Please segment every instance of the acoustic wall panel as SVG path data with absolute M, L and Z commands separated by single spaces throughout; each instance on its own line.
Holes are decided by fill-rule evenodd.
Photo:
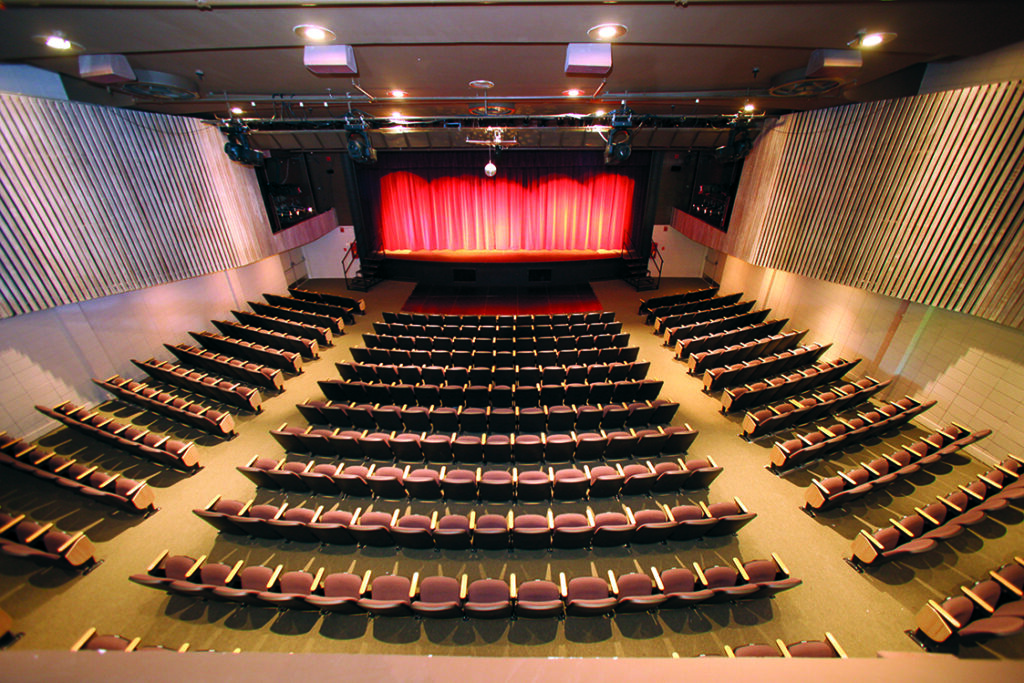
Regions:
M 0 318 L 138 289 L 248 264 L 275 253 L 259 188 L 253 170 L 230 161 L 223 151 L 224 137 L 216 127 L 191 119 L 0 93 Z
M 1024 86 L 1018 81 L 787 115 L 760 136 L 744 170 L 729 231 L 723 240 L 712 228 L 675 216 L 672 224 L 686 236 L 752 263 L 982 317 L 1014 328 L 1024 325 Z

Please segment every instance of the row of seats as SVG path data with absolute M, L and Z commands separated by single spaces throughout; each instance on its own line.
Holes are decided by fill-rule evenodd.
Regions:
M 956 490 L 923 508 L 915 508 L 915 512 L 898 520 L 890 518 L 891 525 L 872 532 L 861 530 L 853 541 L 851 562 L 856 566 L 874 565 L 905 555 L 927 552 L 936 547 L 939 541 L 947 540 L 960 534 L 964 528 L 984 521 L 989 513 L 1006 507 L 1010 502 L 1024 499 L 1024 482 L 1017 474 L 1007 475 L 999 470 L 992 470 L 968 485 L 959 484 Z
M 923 403 L 907 397 L 898 401 L 875 407 L 848 420 L 841 418 L 827 427 L 818 427 L 816 431 L 798 435 L 794 438 L 774 444 L 770 453 L 771 467 L 778 470 L 800 466 L 809 461 L 822 458 L 841 449 L 898 427 L 935 405 L 935 400 Z
M 26 518 L 25 514 L 13 515 L 0 510 L 0 552 L 9 556 L 29 559 L 50 564 L 57 564 L 73 568 L 87 568 L 96 564 L 95 546 L 83 532 L 71 534 L 56 529 L 52 523 L 41 524 Z
M 354 317 L 352 308 L 330 304 L 325 302 L 299 298 L 292 296 L 285 296 L 268 293 L 263 293 L 264 299 L 271 305 L 310 312 L 335 318 L 339 318 L 347 324 L 354 324 Z M 363 310 L 358 313 L 364 314 Z
M 599 363 L 584 365 L 531 367 L 451 366 L 434 366 L 400 365 L 348 362 L 337 362 L 336 366 L 342 378 L 351 381 L 416 384 L 424 383 L 437 385 L 448 384 L 474 385 L 501 384 L 547 384 L 636 380 L 646 379 L 651 361 L 637 361 L 630 363 Z
M 292 321 L 327 329 L 337 335 L 344 334 L 345 322 L 341 316 L 330 315 L 325 313 L 305 310 L 288 305 L 278 305 L 253 301 L 246 302 L 256 314 Z
M 611 311 L 600 311 L 569 313 L 508 315 L 482 314 L 446 314 L 398 312 L 384 311 L 382 314 L 383 322 L 392 323 L 426 325 L 457 326 L 470 325 L 505 326 L 552 325 L 567 325 L 615 322 L 615 313 Z
M 980 580 L 969 587 L 961 585 L 960 594 L 948 597 L 941 604 L 931 599 L 916 615 L 914 637 L 928 647 L 965 642 L 974 642 L 983 638 L 1008 636 L 1024 631 L 1024 558 L 1017 556 L 1014 560 L 988 572 L 987 578 Z
M 707 393 L 766 377 L 773 374 L 778 374 L 813 364 L 830 348 L 831 344 L 822 345 L 817 343 L 811 343 L 765 357 L 705 370 L 702 380 L 703 391 Z
M 683 360 L 688 360 L 691 355 L 723 348 L 727 346 L 773 335 L 779 333 L 788 322 L 788 319 L 773 319 L 730 328 L 713 333 L 676 340 L 674 354 L 676 359 Z
M 475 510 L 469 514 L 403 514 L 397 508 L 392 512 L 332 509 L 280 506 L 226 499 L 216 496 L 206 507 L 192 510 L 196 515 L 224 533 L 300 542 L 378 547 L 498 550 L 511 549 L 580 549 L 691 540 L 699 538 L 733 534 L 757 516 L 738 500 L 711 504 L 668 506 L 633 511 L 626 505 L 619 511 L 575 513 L 515 514 L 511 509 L 505 514 L 484 513 L 478 517 Z
M 349 348 L 354 360 L 358 362 L 385 364 L 431 366 L 450 366 L 519 367 L 560 365 L 564 366 L 603 363 L 629 363 L 637 360 L 639 352 L 638 346 L 537 351 L 530 350 L 508 351 L 458 350 L 381 348 L 356 346 Z
M 155 508 L 153 491 L 146 483 L 106 472 L 95 466 L 89 466 L 42 449 L 0 432 L 0 463 L 10 466 L 30 475 L 105 504 L 113 505 L 131 512 L 152 512 Z
M 658 398 L 664 381 L 655 379 L 625 380 L 616 382 L 500 385 L 422 384 L 387 384 L 337 379 L 317 381 L 325 397 L 336 402 L 370 403 L 379 405 L 420 406 L 521 408 L 563 405 L 597 405 L 652 401 Z
M 722 409 L 723 414 L 752 408 L 775 400 L 795 396 L 832 382 L 840 380 L 844 375 L 858 365 L 861 360 L 848 361 L 844 359 L 838 359 L 831 361 L 819 361 L 808 367 L 783 375 L 725 390 L 721 396 Z
M 717 349 L 691 354 L 687 360 L 688 372 L 692 375 L 698 375 L 711 368 L 721 367 L 731 363 L 737 363 L 753 358 L 767 356 L 792 349 L 801 343 L 808 330 L 794 330 L 787 332 L 759 338 Z
M 136 583 L 195 598 L 210 598 L 283 609 L 310 609 L 328 613 L 369 613 L 376 616 L 419 616 L 433 618 L 555 618 L 563 616 L 597 616 L 615 613 L 643 612 L 770 597 L 802 583 L 790 575 L 778 557 L 742 563 L 735 557 L 733 566 L 674 568 L 660 572 L 652 566 L 651 574 L 633 573 L 616 576 L 610 569 L 607 580 L 598 576 L 567 577 L 560 571 L 558 581 L 536 580 L 519 583 L 514 572 L 507 580 L 486 578 L 471 581 L 464 573 L 460 579 L 441 575 L 421 578 L 418 572 L 411 577 L 396 574 L 373 577 L 369 569 L 363 574 L 296 571 L 284 572 L 282 564 L 277 566 L 207 563 L 205 557 L 171 556 L 165 551 L 143 573 L 129 577 Z
M 715 285 L 705 288 L 655 296 L 646 298 L 641 298 L 638 310 L 638 315 L 644 315 L 654 308 L 701 299 L 705 299 L 710 298 L 716 295 L 718 291 L 718 286 Z
M 699 321 L 671 328 L 671 333 L 666 329 L 663 334 L 663 346 L 671 346 L 685 340 L 763 322 L 767 319 L 770 309 L 754 309 L 742 313 L 738 313 L 708 320 Z
M 92 437 L 135 455 L 176 468 L 194 471 L 200 469 L 195 446 L 192 442 L 184 442 L 129 424 L 123 424 L 88 409 L 66 401 L 52 408 L 37 405 L 36 409 L 44 414 Z
M 164 646 L 142 644 L 141 637 L 129 638 L 114 634 L 100 634 L 95 627 L 90 627 L 71 647 L 70 652 L 88 651 L 109 652 L 130 652 L 151 650 L 185 652 L 189 651 L 191 645 L 187 642 L 177 648 L 168 648 Z
M 742 422 L 742 437 L 749 439 L 755 439 L 767 434 L 816 420 L 827 415 L 832 415 L 842 412 L 866 401 L 890 384 L 891 380 L 880 382 L 872 378 L 868 377 L 838 386 L 802 399 L 793 399 L 758 410 L 746 413 Z
M 742 293 L 726 294 L 682 302 L 660 305 L 649 309 L 646 316 L 645 323 L 655 325 L 654 334 L 660 334 L 664 329 L 658 325 L 663 325 L 664 319 L 692 312 L 708 310 L 734 304 L 740 300 Z
M 257 386 L 275 391 L 281 391 L 285 388 L 281 369 L 207 350 L 182 343 L 176 345 L 164 344 L 166 348 L 183 363 L 229 376 Z
M 231 356 L 248 359 L 267 366 L 295 374 L 302 372 L 302 358 L 301 354 L 237 338 L 206 331 L 190 331 L 189 334 L 201 345 L 207 349 Z
M 600 498 L 706 488 L 723 470 L 710 458 L 652 463 L 588 467 L 541 471 L 497 470 L 440 469 L 382 466 L 345 465 L 255 456 L 237 470 L 261 488 L 361 497 L 498 501 Z
M 321 346 L 329 346 L 333 344 L 334 334 L 330 327 L 291 320 L 285 318 L 245 311 L 231 310 L 232 314 L 241 324 L 294 336 L 301 338 L 314 340 Z
M 679 337 L 675 329 L 687 326 L 692 324 L 745 313 L 752 310 L 755 304 L 753 300 L 746 301 L 738 301 L 724 305 L 719 305 L 712 308 L 701 309 L 657 318 L 654 324 L 656 333 L 661 333 L 665 345 L 672 346 Z M 739 299 L 739 295 L 734 298 Z
M 205 406 L 189 399 L 171 394 L 137 381 L 114 375 L 105 380 L 91 379 L 94 383 L 118 398 L 156 413 L 162 414 L 176 421 L 210 432 L 219 436 L 236 436 L 234 418 L 230 413 Z
M 378 348 L 412 350 L 458 351 L 472 352 L 477 351 L 509 352 L 518 351 L 550 351 L 619 348 L 626 347 L 629 342 L 629 333 L 607 334 L 594 334 L 535 337 L 498 338 L 492 337 L 461 337 L 453 338 L 424 335 L 416 336 L 398 336 L 383 334 L 363 333 L 362 337 L 364 345 L 368 348 Z
M 573 406 L 569 405 L 520 408 L 471 408 L 407 406 L 342 403 L 312 399 L 296 406 L 308 423 L 315 425 L 331 425 L 335 427 L 389 431 L 434 432 L 449 434 L 455 432 L 492 433 L 535 433 L 551 432 L 562 433 L 643 427 L 647 425 L 668 425 L 680 407 L 677 402 L 660 399 L 641 403 Z
M 194 393 L 205 395 L 225 404 L 248 411 L 257 412 L 262 411 L 262 399 L 258 390 L 245 385 L 184 367 L 167 361 L 162 361 L 151 358 L 143 362 L 132 358 L 132 363 L 144 371 L 152 378 L 190 391 Z
M 428 337 L 458 339 L 483 339 L 487 338 L 500 339 L 533 338 L 558 338 L 573 336 L 618 334 L 622 332 L 622 323 L 619 321 L 590 323 L 543 325 L 538 324 L 520 325 L 446 325 L 376 322 L 372 323 L 374 334 L 396 337 Z
M 225 320 L 215 320 L 211 321 L 221 334 L 282 350 L 300 354 L 305 360 L 311 360 L 319 357 L 319 345 L 315 339 L 309 339 L 285 333 Z
M 298 453 L 304 452 L 350 460 L 362 460 L 447 463 L 452 462 L 523 463 L 618 460 L 684 453 L 698 433 L 687 425 L 660 427 L 656 429 L 562 434 L 483 434 L 479 436 L 467 434 L 392 433 L 291 426 L 286 423 L 269 433 L 288 451 Z
M 366 307 L 363 299 L 323 292 L 310 290 L 293 285 L 288 287 L 289 293 L 297 299 L 329 304 L 333 306 L 344 308 L 353 313 L 365 314 Z
M 937 462 L 966 446 L 988 436 L 992 430 L 971 433 L 955 424 L 946 427 L 890 454 L 884 454 L 880 457 L 846 472 L 840 472 L 836 476 L 813 480 L 805 492 L 805 509 L 819 511 L 840 507 Z M 996 467 L 1015 476 L 1024 462 L 1011 457 Z
M 777 638 L 774 644 L 763 644 L 759 643 L 749 644 L 737 647 L 724 646 L 726 656 L 730 658 L 761 657 L 804 658 L 848 658 L 846 652 L 830 632 L 825 632 L 825 640 L 804 640 L 787 644 Z

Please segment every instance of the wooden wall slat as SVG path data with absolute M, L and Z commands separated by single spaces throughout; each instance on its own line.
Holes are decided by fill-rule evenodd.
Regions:
M 1013 327 L 1024 326 L 1024 114 L 1024 82 L 1012 81 L 891 100 L 786 115 L 759 137 L 746 163 L 727 235 L 675 212 L 672 226 L 690 238 L 757 265 L 782 270 L 978 316 Z

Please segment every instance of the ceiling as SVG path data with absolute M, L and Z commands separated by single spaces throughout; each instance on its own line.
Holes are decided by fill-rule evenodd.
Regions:
M 569 126 L 563 130 L 536 131 L 530 146 L 593 146 L 603 144 L 578 121 L 563 116 L 614 110 L 624 100 L 636 113 L 670 118 L 652 121 L 647 132 L 651 146 L 700 146 L 701 128 L 722 129 L 720 115 L 733 115 L 749 99 L 761 116 L 905 94 L 916 65 L 977 55 L 1024 38 L 1024 1 L 964 2 L 791 0 L 783 2 L 741 0 L 604 2 L 535 0 L 486 3 L 459 0 L 437 3 L 409 0 L 313 3 L 284 0 L 253 2 L 234 0 L 63 0 L 0 1 L 0 60 L 60 72 L 73 97 L 160 112 L 208 117 L 227 117 L 231 106 L 239 106 L 256 130 L 270 121 L 291 131 L 264 134 L 265 146 L 319 148 L 335 144 L 336 133 L 315 132 L 353 108 L 381 122 L 400 111 L 409 126 L 423 128 L 375 142 L 388 146 L 460 146 L 465 136 L 450 129 L 458 125 L 485 125 L 489 119 L 470 115 L 470 105 L 507 105 L 523 126 Z M 79 80 L 78 54 L 57 53 L 34 38 L 59 30 L 90 54 L 124 54 L 133 69 L 169 73 L 185 79 L 199 95 L 185 102 L 133 97 Z M 845 50 L 860 30 L 896 32 L 894 41 L 862 53 L 862 67 L 840 69 L 829 92 L 801 97 L 771 95 L 772 86 L 801 81 L 815 49 Z M 298 24 L 319 24 L 336 32 L 335 44 L 352 45 L 358 72 L 355 76 L 318 76 L 303 66 L 303 40 L 291 30 Z M 613 66 L 607 76 L 565 74 L 567 44 L 592 42 L 586 29 L 608 21 L 626 25 L 628 33 L 612 42 Z M 468 86 L 476 78 L 495 83 L 487 92 Z M 570 99 L 563 91 L 579 87 L 585 96 Z M 387 94 L 396 87 L 408 93 L 401 99 Z

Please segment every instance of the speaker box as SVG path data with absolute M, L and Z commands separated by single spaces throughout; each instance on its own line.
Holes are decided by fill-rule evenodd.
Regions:
M 357 70 L 353 47 L 349 45 L 307 45 L 304 49 L 304 64 L 312 73 L 327 75 L 352 75 L 357 74 Z
M 808 78 L 844 77 L 862 67 L 862 56 L 860 50 L 828 49 L 817 49 L 812 52 L 804 75 Z
M 120 54 L 106 54 L 92 55 L 84 54 L 79 56 L 79 74 L 81 78 L 94 83 L 105 85 L 119 84 L 138 80 L 126 57 Z
M 565 74 L 591 74 L 606 75 L 611 69 L 612 65 L 611 44 L 607 43 L 569 43 L 567 47 L 565 69 Z

